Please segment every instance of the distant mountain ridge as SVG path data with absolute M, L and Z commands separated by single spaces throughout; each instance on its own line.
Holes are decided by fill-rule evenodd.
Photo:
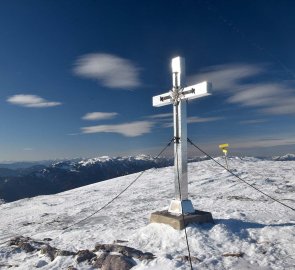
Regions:
M 283 156 L 279 156 L 273 157 L 274 162 L 275 161 L 294 161 L 295 159 L 295 154 L 287 154 Z
M 93 183 L 129 174 L 138 172 L 152 168 L 160 168 L 173 165 L 173 158 L 156 158 L 145 155 L 140 155 L 131 157 L 113 157 L 105 156 L 86 159 L 84 158 L 78 158 L 66 160 L 62 160 L 34 162 L 19 162 L 7 164 L 0 164 L 0 199 L 9 202 L 24 198 L 42 195 L 53 194 Z M 286 154 L 288 155 L 270 158 L 257 158 L 259 159 L 279 161 L 295 160 L 295 154 Z M 200 157 L 190 158 L 188 162 L 195 162 L 209 159 L 206 157 Z M 243 159 L 248 159 L 253 157 L 244 157 Z
M 4 201 L 9 202 L 24 198 L 40 195 L 53 194 L 82 186 L 128 174 L 134 173 L 155 167 L 158 168 L 169 166 L 173 163 L 173 160 L 168 158 L 155 158 L 150 156 L 141 155 L 133 157 L 106 157 L 108 156 L 86 159 L 79 158 L 77 159 L 41 162 L 41 165 L 36 162 L 20 162 L 8 164 L 0 164 L 0 199 L 4 199 Z

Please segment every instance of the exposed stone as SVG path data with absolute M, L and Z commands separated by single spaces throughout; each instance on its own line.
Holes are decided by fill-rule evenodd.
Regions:
M 50 246 L 49 244 L 46 244 L 42 246 L 40 252 L 41 250 L 41 254 L 43 254 L 47 255 L 50 259 L 52 261 L 58 256 L 72 256 L 76 255 L 76 253 L 71 251 L 64 250 L 60 250 Z
M 114 242 L 112 243 L 117 244 L 126 243 L 129 241 L 125 240 L 123 240 L 117 239 L 119 240 L 114 240 Z
M 119 253 L 128 257 L 133 257 L 140 260 L 151 260 L 155 258 L 155 257 L 152 253 L 146 252 L 145 253 L 141 251 L 130 247 L 114 244 L 96 244 L 95 247 L 95 251 L 115 252 Z
M 190 260 L 189 261 L 189 256 L 185 255 L 178 257 L 177 258 L 177 259 L 182 261 L 185 262 L 189 262 Z M 193 264 L 194 263 L 200 262 L 202 261 L 198 258 L 194 256 L 191 256 L 191 260 Z
M 28 252 L 32 252 L 36 250 L 30 243 L 24 242 L 22 243 L 20 243 L 19 246 L 21 249 L 28 253 Z
M 9 245 L 11 245 L 9 246 L 14 245 L 18 246 L 25 242 L 27 242 L 31 240 L 29 237 L 18 236 L 10 240 Z
M 222 256 L 227 257 L 243 257 L 244 253 L 226 253 L 222 254 Z
M 75 252 L 64 250 L 56 250 L 55 255 L 55 257 L 60 256 L 75 256 L 76 254 Z
M 43 241 L 52 241 L 52 239 L 50 238 L 44 238 Z
M 93 267 L 102 269 L 103 270 L 128 270 L 135 266 L 136 262 L 131 258 L 135 258 L 141 260 L 151 260 L 155 258 L 155 257 L 152 253 L 146 252 L 145 253 L 139 250 L 129 247 L 116 244 L 96 244 L 94 252 L 89 250 L 81 250 L 76 253 L 71 251 L 56 249 L 58 248 L 53 247 L 44 241 L 51 241 L 51 238 L 46 238 L 42 241 L 36 241 L 28 237 L 19 236 L 14 238 L 10 240 L 9 245 L 13 245 L 17 246 L 26 252 L 40 251 L 40 253 L 46 255 L 52 261 L 58 256 L 72 256 L 77 255 L 76 260 L 78 263 L 88 261 Z M 34 266 L 37 268 L 41 268 L 47 264 L 47 261 L 41 260 Z M 96 256 L 95 251 L 104 251 L 99 257 Z M 76 268 L 70 265 L 67 270 L 76 270 Z M 110 253 L 113 252 L 120 253 L 121 255 L 116 254 L 116 255 Z
M 71 265 L 72 266 L 68 266 L 67 270 L 77 270 L 77 268 L 75 268 L 75 267 Z
M 91 259 L 95 257 L 96 257 L 96 253 L 95 255 L 93 252 L 86 249 L 87 250 L 81 250 L 77 252 L 77 256 L 76 261 L 79 263 L 87 260 L 88 261 L 90 262 Z
M 101 270 L 128 270 L 132 268 L 132 267 L 136 265 L 135 261 L 129 257 L 122 255 L 112 255 L 106 252 L 99 257 L 93 265 L 93 266 L 97 268 L 101 268 Z
M 35 266 L 37 268 L 41 268 L 46 265 L 48 264 L 45 260 L 41 260 L 37 262 Z
M 52 262 L 55 259 L 56 255 L 56 253 L 57 249 L 52 247 L 48 244 L 46 244 L 42 246 L 40 252 L 41 250 L 41 254 L 43 254 L 49 257 Z
M 101 268 L 106 258 L 106 257 L 110 255 L 109 252 L 104 252 L 98 257 L 95 258 L 97 259 L 93 260 L 92 265 L 96 268 Z
M 19 236 L 20 237 L 16 237 L 10 240 L 9 243 L 10 246 L 14 245 L 17 246 L 26 252 L 32 252 L 37 249 L 36 248 L 32 246 L 29 242 L 31 242 L 31 239 L 29 237 L 25 237 Z

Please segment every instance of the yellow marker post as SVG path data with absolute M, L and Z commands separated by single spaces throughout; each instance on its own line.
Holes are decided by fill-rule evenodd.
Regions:
M 229 144 L 220 144 L 219 147 L 222 151 L 224 154 L 226 165 L 227 169 L 229 170 L 228 166 L 227 155 Z

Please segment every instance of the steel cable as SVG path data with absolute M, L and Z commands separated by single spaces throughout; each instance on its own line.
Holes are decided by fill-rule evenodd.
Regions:
M 261 193 L 265 196 L 282 205 L 294 211 L 295 211 L 295 208 L 292 207 L 276 199 L 262 191 L 246 181 L 231 171 L 224 166 L 203 150 L 198 146 L 195 144 L 188 138 L 188 142 L 197 149 L 204 154 L 210 158 L 210 159 L 223 168 L 238 179 L 243 182 L 257 191 Z

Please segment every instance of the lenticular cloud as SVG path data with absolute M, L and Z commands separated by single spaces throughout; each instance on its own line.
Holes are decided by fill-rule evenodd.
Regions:
M 36 95 L 28 95 L 21 94 L 17 95 L 14 95 L 8 98 L 7 101 L 8 102 L 12 104 L 21 106 L 25 107 L 40 108 L 51 107 L 58 106 L 62 104 L 61 102 L 56 102 L 48 101 L 45 99 Z
M 109 54 L 96 53 L 98 54 L 89 54 L 81 56 L 76 62 L 74 69 L 74 73 L 82 77 L 98 80 L 102 84 L 107 87 L 112 88 L 120 88 L 122 89 L 127 88 L 131 89 L 140 86 L 139 73 L 139 69 L 129 60 Z

